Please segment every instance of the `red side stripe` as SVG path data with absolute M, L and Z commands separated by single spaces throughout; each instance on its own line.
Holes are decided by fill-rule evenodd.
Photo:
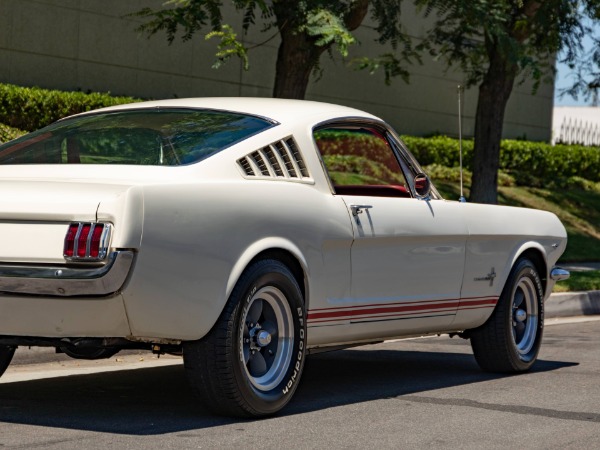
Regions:
M 347 319 L 366 318 L 366 316 L 379 317 L 383 314 L 387 317 L 396 313 L 398 315 L 407 315 L 421 313 L 428 311 L 436 312 L 446 310 L 454 310 L 473 309 L 494 306 L 499 299 L 495 297 L 487 297 L 485 298 L 471 298 L 459 300 L 432 301 L 414 302 L 382 306 L 376 305 L 350 306 L 335 308 L 323 308 L 309 311 L 308 316 L 308 321 L 317 321 L 321 322 L 342 320 Z
M 353 317 L 359 315 L 388 313 L 412 311 L 418 311 L 432 309 L 438 309 L 458 306 L 458 301 L 453 301 L 453 302 L 441 304 L 427 304 L 403 306 L 383 307 L 379 307 L 356 310 L 349 310 L 325 312 L 309 312 L 307 320 L 324 318 L 345 317 Z

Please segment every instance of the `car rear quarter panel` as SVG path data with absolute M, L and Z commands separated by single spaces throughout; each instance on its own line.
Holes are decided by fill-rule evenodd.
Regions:
M 203 171 L 222 170 L 222 164 L 229 164 L 231 169 L 221 181 L 215 178 L 196 182 L 188 180 L 168 185 L 146 186 L 144 190 L 144 226 L 141 246 L 131 280 L 123 294 L 132 334 L 138 338 L 199 339 L 210 330 L 221 313 L 235 283 L 251 259 L 264 250 L 276 248 L 286 250 L 297 258 L 305 271 L 307 279 L 307 302 L 330 297 L 348 295 L 350 252 L 352 232 L 349 214 L 342 201 L 321 189 L 313 182 L 304 183 L 273 180 L 249 180 L 242 177 L 237 167 L 234 158 L 224 156 L 204 166 Z

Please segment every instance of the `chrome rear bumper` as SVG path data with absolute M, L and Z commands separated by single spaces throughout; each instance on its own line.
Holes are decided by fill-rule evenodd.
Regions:
M 106 264 L 100 267 L 86 267 L 76 268 L 64 266 L 38 266 L 16 265 L 0 265 L 0 294 L 11 294 L 34 295 L 67 297 L 78 296 L 108 296 L 118 293 L 125 283 L 132 267 L 135 256 L 134 252 L 125 250 L 110 253 Z

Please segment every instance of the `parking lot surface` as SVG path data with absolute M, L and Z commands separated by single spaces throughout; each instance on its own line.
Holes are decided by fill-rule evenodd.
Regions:
M 195 400 L 187 386 L 181 361 L 173 356 L 156 360 L 152 355 L 120 354 L 105 362 L 86 362 L 70 360 L 25 364 L 27 356 L 21 356 L 0 381 L 0 447 L 51 449 L 113 448 L 175 449 L 253 447 L 263 449 L 300 448 L 529 448 L 600 448 L 600 322 L 595 316 L 580 320 L 548 320 L 539 360 L 530 373 L 514 376 L 483 373 L 477 367 L 467 341 L 446 337 L 398 341 L 311 356 L 308 360 L 302 384 L 291 404 L 277 417 L 255 421 L 243 421 L 211 416 Z

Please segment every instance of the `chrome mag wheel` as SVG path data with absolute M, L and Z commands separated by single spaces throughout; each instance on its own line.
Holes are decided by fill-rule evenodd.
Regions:
M 536 288 L 531 278 L 527 277 L 523 277 L 519 279 L 513 296 L 512 309 L 512 335 L 517 352 L 521 355 L 527 355 L 533 347 L 536 341 L 538 322 L 538 301 Z
M 492 372 L 509 373 L 517 373 L 529 370 L 535 362 L 540 348 L 543 332 L 543 301 L 544 295 L 542 281 L 538 273 L 538 269 L 532 260 L 522 256 L 514 265 L 509 275 L 494 311 L 487 321 L 479 327 L 468 331 L 475 357 L 477 362 L 482 369 Z
M 303 370 L 306 348 L 306 310 L 302 291 L 294 274 L 283 262 L 273 259 L 262 259 L 249 265 L 238 280 L 221 315 L 209 333 L 200 340 L 183 342 L 184 363 L 190 384 L 206 408 L 217 414 L 240 417 L 264 417 L 277 413 L 290 401 L 299 384 Z
M 244 311 L 241 326 L 240 338 L 241 358 L 246 375 L 253 386 L 260 391 L 270 391 L 282 381 L 291 362 L 294 337 L 294 329 L 292 315 L 288 301 L 280 290 L 273 286 L 266 286 L 255 293 Z

